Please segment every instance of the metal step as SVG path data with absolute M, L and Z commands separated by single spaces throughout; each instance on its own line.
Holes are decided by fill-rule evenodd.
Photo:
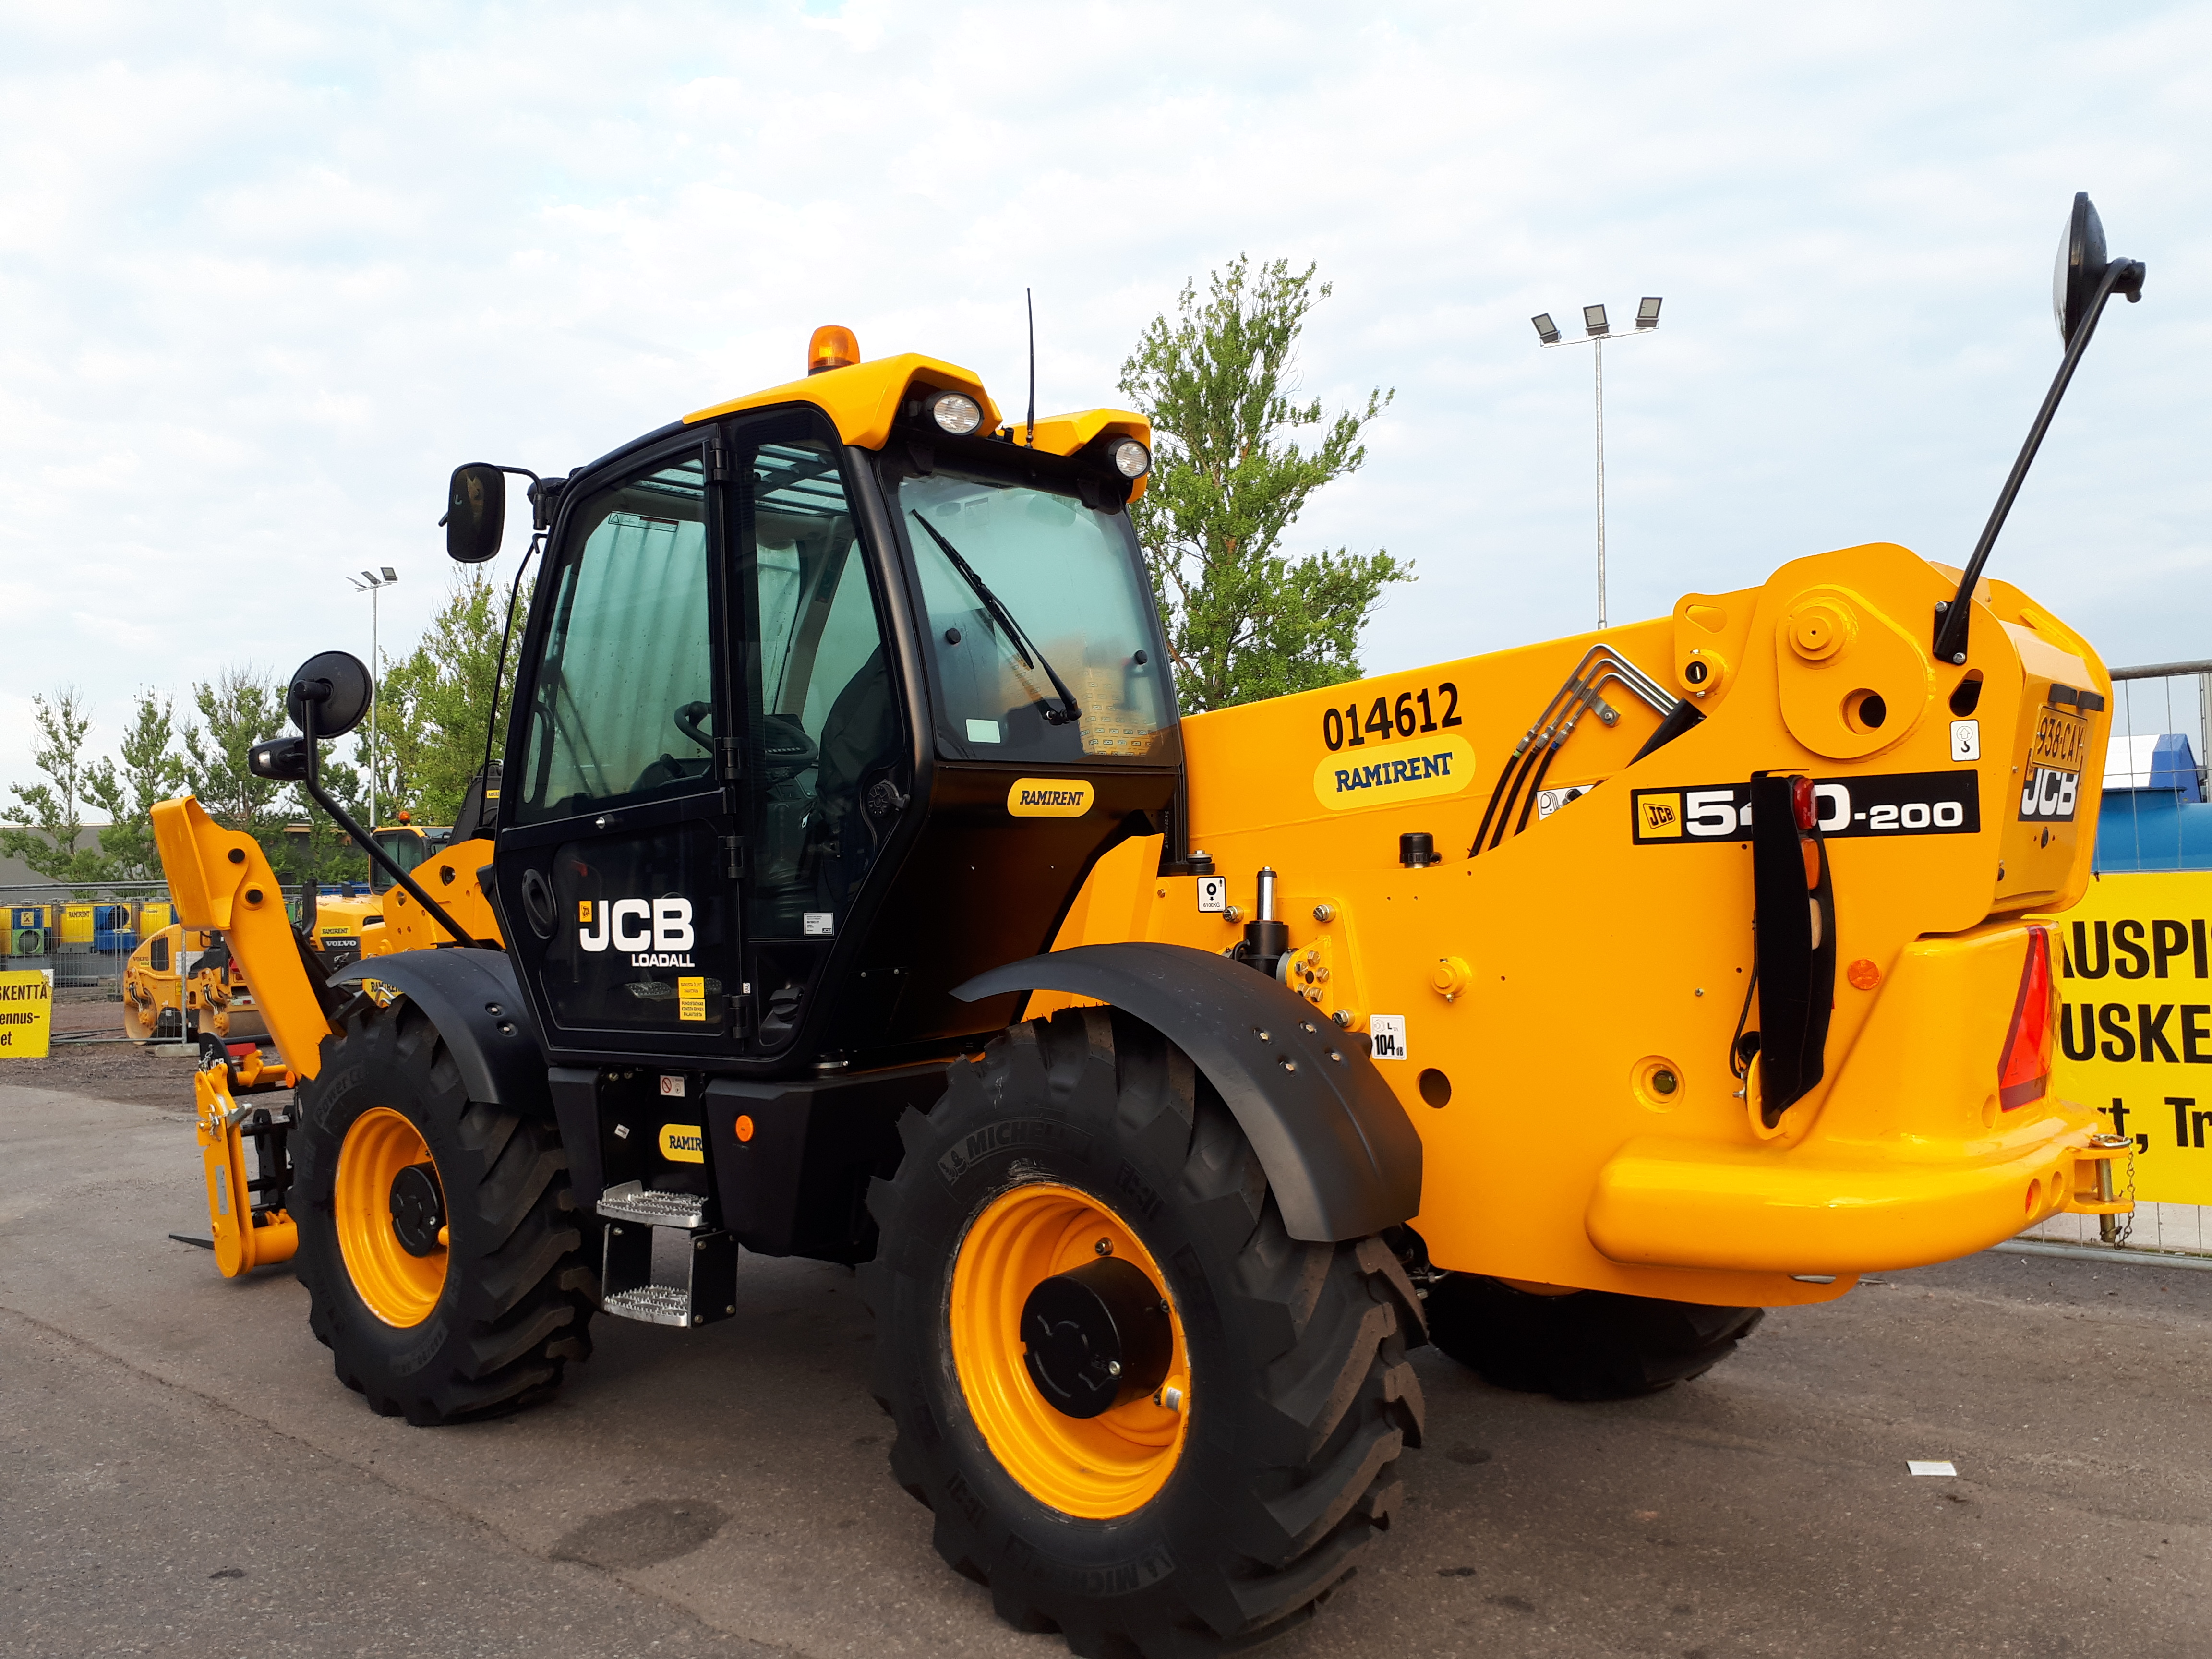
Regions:
M 611 1316 L 665 1326 L 688 1328 L 692 1322 L 690 1292 L 686 1288 L 647 1284 L 617 1292 L 602 1299 L 604 1311 Z
M 707 1225 L 711 1200 L 703 1195 L 646 1188 L 638 1182 L 629 1182 L 605 1190 L 597 1204 L 598 1213 L 603 1218 L 633 1222 L 642 1225 L 696 1230 Z

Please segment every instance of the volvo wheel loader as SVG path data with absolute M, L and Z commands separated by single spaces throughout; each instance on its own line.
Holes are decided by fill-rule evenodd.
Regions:
M 2058 287 L 2067 362 L 1982 544 L 1962 571 L 1883 544 L 1792 559 L 1758 587 L 1686 596 L 1659 619 L 1185 718 L 1128 509 L 1151 466 L 1146 422 L 1109 409 L 1010 425 L 975 374 L 922 355 L 863 361 L 849 331 L 817 331 L 805 379 L 700 410 L 562 477 L 526 476 L 542 569 L 522 634 L 492 850 L 445 884 L 393 870 L 422 948 L 327 971 L 289 924 L 260 850 L 184 799 L 157 809 L 161 854 L 190 922 L 224 929 L 301 1083 L 288 1196 L 313 1331 L 373 1409 L 428 1425 L 542 1399 L 588 1352 L 596 1316 L 693 1329 L 732 1316 L 744 1252 L 858 1264 L 877 1320 L 873 1390 L 896 1425 L 892 1474 L 933 1512 L 937 1548 L 1012 1621 L 1090 1654 L 1217 1654 L 1306 1619 L 1393 1519 L 1424 1407 L 1407 1352 L 1427 1338 L 1505 1385 L 1596 1396 L 1663 1387 L 1723 1358 L 1765 1309 L 1841 1297 L 1859 1276 L 1976 1251 L 2054 1212 L 2123 1209 L 2094 1111 L 2051 1093 L 2051 942 L 2026 915 L 2068 905 L 2087 878 L 2111 684 L 2091 646 L 2027 594 L 1981 574 L 1997 524 L 2106 298 L 2140 290 L 2142 266 L 2108 259 L 2083 198 Z M 328 653 L 291 683 L 299 733 L 262 745 L 256 768 L 319 792 L 315 748 L 366 708 L 366 672 Z M 446 527 L 456 558 L 490 558 L 503 534 L 505 471 L 474 464 L 454 473 Z M 443 902 L 472 884 L 490 915 Z

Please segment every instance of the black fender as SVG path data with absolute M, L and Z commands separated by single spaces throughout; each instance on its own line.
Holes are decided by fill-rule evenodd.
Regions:
M 354 988 L 370 979 L 412 1000 L 434 1023 L 453 1059 L 471 1100 L 550 1117 L 552 1109 L 546 1062 L 525 1009 L 511 961 L 502 951 L 456 946 L 420 950 L 358 960 L 330 977 L 332 988 Z
M 967 981 L 951 994 L 968 1002 L 1017 990 L 1059 992 L 1097 1000 L 1144 1021 L 1181 1048 L 1219 1093 L 1260 1157 L 1291 1237 L 1307 1242 L 1337 1242 L 1365 1237 L 1409 1219 L 1419 1209 L 1423 1143 L 1398 1100 L 1374 1067 L 1364 1040 L 1350 1037 L 1286 988 L 1239 962 L 1190 947 L 1153 942 L 1125 942 L 1079 946 L 1007 964 Z

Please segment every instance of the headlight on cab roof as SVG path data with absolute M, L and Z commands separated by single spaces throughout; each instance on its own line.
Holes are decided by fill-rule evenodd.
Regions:
M 1109 453 L 1118 471 L 1125 477 L 1133 479 L 1144 477 L 1152 466 L 1152 455 L 1146 446 L 1135 439 L 1124 437 L 1110 446 Z
M 955 392 L 941 392 L 930 400 L 929 409 L 935 423 L 944 431 L 953 435 L 966 435 L 975 431 L 981 422 L 981 411 L 976 401 L 967 395 Z

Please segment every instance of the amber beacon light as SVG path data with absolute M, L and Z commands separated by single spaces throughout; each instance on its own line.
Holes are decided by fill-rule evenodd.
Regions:
M 850 329 L 839 325 L 823 325 L 815 330 L 810 340 L 807 360 L 807 371 L 810 375 L 855 364 L 860 361 L 856 335 Z

